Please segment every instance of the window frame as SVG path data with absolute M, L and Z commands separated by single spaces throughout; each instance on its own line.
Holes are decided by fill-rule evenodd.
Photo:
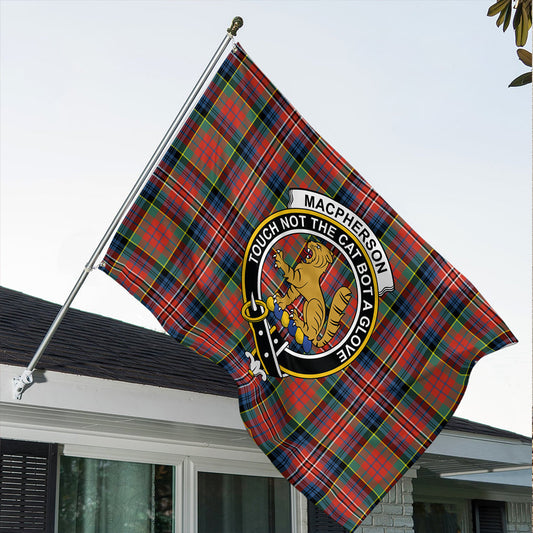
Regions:
M 456 505 L 460 513 L 459 520 L 462 533 L 472 533 L 472 513 L 469 499 L 452 497 L 447 496 L 437 497 L 429 495 L 424 497 L 417 497 L 414 503 L 439 503 Z M 413 511 L 413 521 L 414 519 L 414 509 Z
M 233 459 L 224 460 L 207 457 L 187 457 L 184 462 L 184 509 L 183 532 L 198 533 L 198 473 L 202 472 L 278 478 L 284 478 L 271 464 L 232 460 Z M 304 496 L 290 484 L 291 512 L 291 533 L 307 533 L 307 521 L 304 517 L 307 511 L 307 502 Z M 187 486 L 193 490 L 186 490 Z
M 198 533 L 198 472 L 207 472 L 278 478 L 282 478 L 281 474 L 269 463 L 233 459 L 230 454 L 224 454 L 224 450 L 219 450 L 216 457 L 190 454 L 186 455 L 143 450 L 73 444 L 63 445 L 59 455 L 85 458 L 167 465 L 174 468 L 174 508 L 175 512 L 174 533 Z M 291 533 L 307 533 L 307 502 L 305 497 L 291 485 L 290 489 L 291 507 Z M 56 514 L 60 503 L 56 502 Z M 59 488 L 59 476 L 56 484 Z M 55 531 L 57 532 L 57 519 Z

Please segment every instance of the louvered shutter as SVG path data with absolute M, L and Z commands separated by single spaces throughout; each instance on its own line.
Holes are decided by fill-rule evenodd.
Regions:
M 504 502 L 484 500 L 472 500 L 475 529 L 475 533 L 507 533 Z
M 314 504 L 308 501 L 308 533 L 345 533 L 348 531 L 333 520 Z
M 27 532 L 54 533 L 55 502 L 57 471 L 57 444 L 52 444 L 0 439 L 0 533 Z

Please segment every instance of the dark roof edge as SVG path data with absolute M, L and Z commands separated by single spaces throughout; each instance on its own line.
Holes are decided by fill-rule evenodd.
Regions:
M 453 416 L 445 426 L 444 430 L 475 434 L 479 434 L 496 437 L 518 440 L 525 443 L 531 443 L 532 441 L 531 437 L 485 424 L 454 416 Z

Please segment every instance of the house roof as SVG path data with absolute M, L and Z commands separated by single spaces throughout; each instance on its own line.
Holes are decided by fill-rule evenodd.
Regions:
M 171 336 L 103 316 L 70 308 L 67 312 L 58 329 L 37 365 L 37 369 L 150 385 L 236 398 L 238 388 L 225 371 L 212 362 L 178 343 Z M 0 286 L 0 363 L 27 367 L 59 310 L 59 305 Z M 530 442 L 528 437 L 453 416 L 446 426 L 446 430 L 468 433 L 484 434 L 489 436 L 516 439 L 522 442 Z
M 526 443 L 532 442 L 530 438 L 519 434 L 487 425 L 456 417 L 452 417 L 449 422 L 445 426 L 447 430 L 468 433 L 473 433 L 495 437 L 516 439 Z
M 46 370 L 80 375 L 219 395 L 237 398 L 237 387 L 226 372 L 208 359 L 179 344 L 170 336 L 99 315 L 70 308 L 37 365 L 36 369 Z M 61 306 L 0 286 L 0 363 L 24 366 L 28 365 L 57 314 Z

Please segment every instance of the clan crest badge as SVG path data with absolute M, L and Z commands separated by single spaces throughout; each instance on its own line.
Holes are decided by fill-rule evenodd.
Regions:
M 306 378 L 317 378 L 335 373 L 353 362 L 369 340 L 375 325 L 378 307 L 378 298 L 394 288 L 391 269 L 386 255 L 378 239 L 363 220 L 339 203 L 321 194 L 300 189 L 293 189 L 288 207 L 271 215 L 256 228 L 247 246 L 243 263 L 242 289 L 244 302 L 241 311 L 243 318 L 250 324 L 256 348 L 245 354 L 251 359 L 251 371 L 266 379 L 266 374 L 278 377 L 290 375 Z

